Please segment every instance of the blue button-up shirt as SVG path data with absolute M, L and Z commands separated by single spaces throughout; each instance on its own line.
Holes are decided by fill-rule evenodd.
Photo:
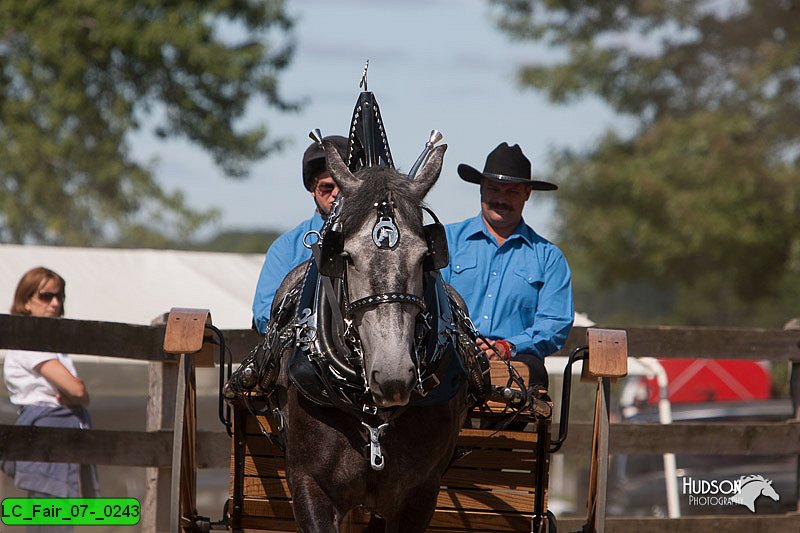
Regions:
M 253 321 L 258 331 L 263 335 L 266 331 L 272 303 L 276 292 L 285 277 L 294 267 L 311 258 L 311 251 L 303 245 L 303 237 L 309 231 L 320 231 L 324 222 L 317 210 L 310 219 L 304 221 L 294 228 L 278 237 L 267 250 L 265 260 L 256 286 L 253 304 Z
M 504 339 L 516 345 L 518 353 L 532 353 L 542 358 L 561 349 L 565 343 L 572 326 L 574 314 L 570 269 L 564 256 L 558 247 L 537 234 L 522 221 L 501 247 L 488 230 L 480 213 L 477 217 L 446 226 L 450 258 L 448 267 L 441 271 L 443 278 L 459 292 L 466 302 L 471 318 L 479 332 L 490 339 Z

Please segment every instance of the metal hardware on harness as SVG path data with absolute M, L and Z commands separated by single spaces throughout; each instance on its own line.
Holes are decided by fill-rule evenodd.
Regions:
M 430 132 L 427 142 L 426 142 L 422 152 L 418 157 L 414 164 L 408 173 L 408 179 L 414 179 L 418 170 L 427 159 L 436 144 L 437 143 L 442 140 L 443 136 L 441 132 L 435 129 Z
M 311 138 L 319 147 L 323 147 L 322 141 L 323 139 L 321 132 L 319 128 L 315 128 L 309 132 L 309 138 Z
M 375 245 L 380 249 L 395 249 L 399 241 L 399 231 L 392 218 L 384 217 L 377 222 L 373 228 L 372 235 L 372 239 Z
M 396 248 L 399 242 L 400 236 L 400 232 L 394 220 L 394 203 L 390 192 L 388 198 L 379 203 L 374 203 L 377 210 L 377 219 L 372 231 L 372 238 L 373 242 L 379 249 L 392 250 Z
M 379 440 L 385 430 L 389 424 L 385 423 L 375 428 L 362 421 L 362 425 L 368 430 L 369 437 L 370 459 L 370 465 L 373 470 L 379 471 L 384 468 L 385 462 L 382 454 Z
M 302 239 L 302 243 L 305 248 L 310 249 L 314 244 L 322 239 L 320 232 L 315 230 L 310 230 L 303 235 Z M 309 243 L 307 239 L 311 236 L 316 236 L 316 241 Z
M 359 84 L 359 88 L 363 88 L 364 91 L 368 91 L 367 81 L 367 77 L 369 64 L 369 59 L 367 59 L 365 65 Z
M 365 307 L 373 306 L 386 303 L 410 303 L 415 305 L 424 311 L 425 309 L 425 304 L 422 298 L 413 294 L 401 293 L 383 293 L 385 294 L 372 295 L 355 301 L 348 305 L 348 309 L 351 314 L 356 310 Z
M 275 429 L 279 432 L 283 431 L 285 424 L 284 416 L 281 412 L 278 407 L 274 407 L 271 411 L 272 415 L 277 420 Z
M 297 332 L 296 337 L 297 343 L 305 349 L 308 349 L 309 345 L 315 341 L 317 336 L 317 331 L 313 324 L 316 324 L 316 315 L 308 308 L 303 309 L 301 317 L 297 320 L 296 324 Z

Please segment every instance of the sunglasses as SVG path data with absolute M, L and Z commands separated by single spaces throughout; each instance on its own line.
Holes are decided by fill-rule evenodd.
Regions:
M 323 196 L 327 196 L 333 193 L 334 189 L 336 188 L 336 184 L 326 183 L 319 183 L 316 188 L 318 193 Z
M 53 292 L 43 291 L 37 293 L 37 297 L 41 302 L 49 304 L 54 298 L 58 298 L 60 302 L 64 303 L 65 297 L 65 292 Z

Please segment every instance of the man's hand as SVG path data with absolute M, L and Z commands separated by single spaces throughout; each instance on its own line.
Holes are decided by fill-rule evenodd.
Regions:
M 477 341 L 477 345 L 486 355 L 489 360 L 505 360 L 510 358 L 511 356 L 510 346 L 508 342 L 504 340 L 488 340 L 488 343 L 480 338 Z

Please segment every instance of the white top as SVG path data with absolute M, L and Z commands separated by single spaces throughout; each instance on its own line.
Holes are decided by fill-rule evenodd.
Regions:
M 38 372 L 34 370 L 37 365 L 56 358 L 73 375 L 77 377 L 77 372 L 71 359 L 67 354 L 14 350 L 8 350 L 5 355 L 4 368 L 4 376 L 5 384 L 9 392 L 9 400 L 16 405 L 37 405 L 56 406 L 60 405 L 56 398 L 57 388 Z

